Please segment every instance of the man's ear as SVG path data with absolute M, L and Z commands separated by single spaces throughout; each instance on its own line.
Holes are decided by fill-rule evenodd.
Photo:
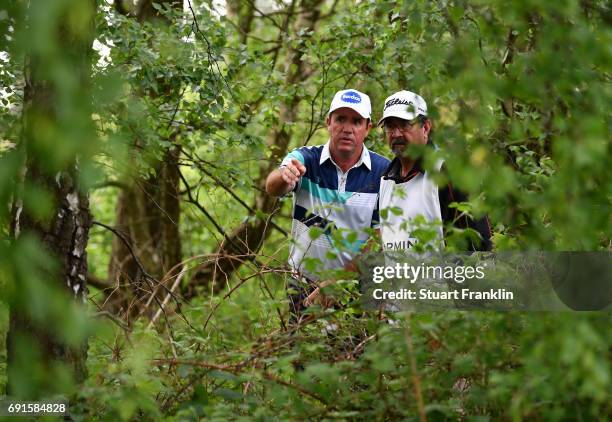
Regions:
M 431 120 L 427 119 L 423 124 L 423 128 L 425 132 L 425 135 L 428 136 L 430 131 L 431 131 L 432 125 Z
M 327 116 L 326 120 L 326 124 L 328 128 L 328 130 L 331 123 L 331 114 Z

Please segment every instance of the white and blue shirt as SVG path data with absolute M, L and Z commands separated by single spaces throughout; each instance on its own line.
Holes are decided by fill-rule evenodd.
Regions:
M 330 157 L 329 142 L 321 146 L 302 147 L 293 151 L 286 156 L 281 165 L 289 164 L 292 159 L 298 159 L 306 168 L 306 172 L 294 189 L 292 235 L 294 242 L 290 252 L 289 263 L 293 268 L 308 278 L 315 280 L 319 279 L 318 271 L 340 269 L 350 262 L 370 237 L 366 229 L 379 227 L 378 197 L 381 177 L 391 161 L 368 150 L 364 144 L 359 161 L 345 173 Z

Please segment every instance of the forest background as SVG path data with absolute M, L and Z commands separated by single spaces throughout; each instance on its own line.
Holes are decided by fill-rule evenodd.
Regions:
M 493 224 L 495 250 L 610 251 L 610 82 L 612 10 L 606 0 L 387 1 L 299 0 L 283 1 L 85 1 L 5 1 L 0 8 L 0 342 L 0 389 L 20 398 L 65 397 L 75 419 L 307 419 L 320 418 L 353 420 L 490 418 L 495 419 L 603 419 L 612 415 L 610 313 L 437 312 L 400 315 L 400 326 L 392 326 L 349 305 L 338 311 L 314 310 L 314 321 L 297 333 L 287 326 L 286 282 L 291 200 L 269 198 L 262 189 L 266 175 L 295 147 L 322 144 L 327 139 L 324 121 L 332 95 L 347 86 L 370 94 L 375 119 L 380 116 L 384 97 L 402 88 L 420 93 L 428 102 L 437 142 L 454 184 L 471 194 L 472 202 L 458 205 L 461 213 L 488 214 Z M 372 130 L 366 145 L 390 157 L 380 130 Z M 348 281 L 331 290 L 344 304 L 359 291 Z M 338 327 L 332 336 L 323 329 L 331 323 Z

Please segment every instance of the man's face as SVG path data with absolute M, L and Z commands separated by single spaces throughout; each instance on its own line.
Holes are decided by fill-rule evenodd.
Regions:
M 330 150 L 333 156 L 341 157 L 346 159 L 350 158 L 357 157 L 361 154 L 363 143 L 371 127 L 371 123 L 369 119 L 365 119 L 358 113 L 352 109 L 348 108 L 339 108 L 331 113 L 326 122 L 330 136 Z
M 423 145 L 427 144 L 429 132 L 431 128 L 431 122 L 427 120 L 421 124 L 417 119 L 411 121 L 394 117 L 389 117 L 385 119 L 383 127 L 387 141 L 389 146 L 396 156 L 403 156 L 408 145 Z

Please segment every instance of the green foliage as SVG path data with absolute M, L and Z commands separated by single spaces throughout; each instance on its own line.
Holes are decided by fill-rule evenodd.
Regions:
M 64 292 L 62 288 L 57 287 L 57 264 L 41 250 L 39 240 L 27 235 L 22 235 L 18 241 L 13 242 L 10 249 L 0 243 L 0 252 L 3 258 L 0 262 L 0 273 L 3 307 L 9 304 L 23 310 L 21 315 L 32 322 L 31 329 L 40 333 L 40 342 L 49 341 L 43 333 L 53 333 L 54 338 L 71 347 L 78 347 L 96 328 L 96 322 L 89 318 L 83 318 L 83 307 Z M 20 397 L 34 397 L 38 394 L 74 394 L 75 387 L 68 365 L 57 362 L 48 367 L 41 361 L 39 344 L 33 343 L 31 337 L 16 337 L 16 360 L 13 364 L 13 370 L 16 374 L 13 394 Z M 8 329 L 7 319 L 3 319 L 2 337 L 3 341 Z
M 175 326 L 173 346 L 184 364 L 162 365 L 144 359 L 151 350 L 155 356 L 165 355 L 170 345 L 166 340 L 156 339 L 138 329 L 132 334 L 132 341 L 139 340 L 138 365 L 125 343 L 124 352 L 110 354 L 111 344 L 103 347 L 105 352 L 93 347 L 89 362 L 96 362 L 96 386 L 84 392 L 88 409 L 122 418 L 121 403 L 127 398 L 145 415 L 152 417 L 158 412 L 175 415 L 171 420 L 197 416 L 215 420 L 223 418 L 250 418 L 284 420 L 337 417 L 358 420 L 385 419 L 411 419 L 418 412 L 406 336 L 412 336 L 419 381 L 428 418 L 449 419 L 483 417 L 509 419 L 555 418 L 564 419 L 601 419 L 611 411 L 607 393 L 610 387 L 610 339 L 607 333 L 611 317 L 606 314 L 580 314 L 536 315 L 476 312 L 468 313 L 453 312 L 413 315 L 407 332 L 404 318 L 398 316 L 394 326 L 367 316 L 357 318 L 346 312 L 333 312 L 293 334 L 279 332 L 266 315 L 228 302 L 216 314 L 217 323 L 204 339 L 180 323 Z M 254 328 L 262 337 L 251 336 L 248 330 L 228 331 L 233 324 Z M 158 410 L 148 408 L 147 397 L 157 396 Z M 251 286 L 238 294 L 250 297 L 257 287 Z M 116 389 L 108 389 L 104 385 L 119 376 L 114 383 Z M 205 314 L 211 309 L 204 304 Z M 156 346 L 150 349 L 151 339 Z
M 71 56 L 51 33 L 66 12 L 74 35 L 84 34 L 85 3 L 56 0 L 40 2 L 14 1 L 0 7 L 0 329 L 2 343 L 8 326 L 5 300 L 19 300 L 42 327 L 58 327 L 60 337 L 74 344 L 89 335 L 88 379 L 78 392 L 63 368 L 40 368 L 30 346 L 22 346 L 24 366 L 35 381 L 22 383 L 21 389 L 34 391 L 54 376 L 65 392 L 77 394 L 71 406 L 75 419 L 130 420 L 134 419 L 279 420 L 311 419 L 416 420 L 419 411 L 414 382 L 419 383 L 429 419 L 505 419 L 604 420 L 612 414 L 609 397 L 612 341 L 609 314 L 430 313 L 386 316 L 398 322 L 392 325 L 352 305 L 360 290 L 351 279 L 326 288 L 346 309 L 308 311 L 316 320 L 296 332 L 287 332 L 286 275 L 281 269 L 291 242 L 276 231 L 265 243 L 257 258 L 230 277 L 221 295 L 198 297 L 179 309 L 172 304 L 153 328 L 142 318 L 130 327 L 118 327 L 93 307 L 87 320 L 50 283 L 51 271 L 57 266 L 30 237 L 11 241 L 10 210 L 25 159 L 23 151 L 24 56 L 35 55 L 45 64 L 39 70 L 57 95 L 57 121 L 39 120 L 33 135 L 33 155 L 52 173 L 78 155 L 85 185 L 95 187 L 90 200 L 95 219 L 112 224 L 118 183 L 155 172 L 155 166 L 171 148 L 181 148 L 180 168 L 197 202 L 226 233 L 243 222 L 270 216 L 248 210 L 235 199 L 251 205 L 261 194 L 254 185 L 272 152 L 266 144 L 276 132 L 290 136 L 290 148 L 326 142 L 324 122 L 330 97 L 338 89 L 351 86 L 371 94 L 375 121 L 385 97 L 400 88 L 418 92 L 426 99 L 434 125 L 435 151 L 424 151 L 429 170 L 443 157 L 449 175 L 435 175 L 440 184 L 448 180 L 470 194 L 471 202 L 455 204 L 460 213 L 488 214 L 493 224 L 495 250 L 609 250 L 611 182 L 609 160 L 611 31 L 609 3 L 602 1 L 392 1 L 325 2 L 315 28 L 295 30 L 297 18 L 307 14 L 300 1 L 290 11 L 279 4 L 255 13 L 249 34 L 237 31 L 236 16 L 219 16 L 208 2 L 190 2 L 193 12 L 156 4 L 157 19 L 141 20 L 118 13 L 109 2 L 97 2 L 96 41 L 111 50 L 92 67 L 92 93 L 80 92 L 79 75 L 71 70 L 83 57 Z M 213 252 L 222 238 L 217 227 L 188 199 L 182 182 L 180 226 L 184 258 Z M 113 235 L 94 227 L 88 249 L 91 273 L 105 279 Z M 41 218 L 53 214 L 53 200 L 43 186 L 24 186 L 24 205 Z M 282 199 L 274 222 L 289 231 L 291 200 Z M 435 228 L 418 221 L 415 234 L 424 248 L 435 236 Z M 373 128 L 367 146 L 389 157 L 381 132 Z M 333 240 L 342 249 L 356 242 L 356 234 L 336 231 Z M 460 247 L 474 232 L 450 230 L 449 245 Z M 289 48 L 306 70 L 298 81 L 287 85 L 287 75 L 296 70 Z M 0 347 L 0 388 L 5 384 L 6 355 Z M 280 121 L 281 111 L 295 107 L 293 121 Z M 326 234 L 317 227 L 309 232 L 312 239 Z M 26 26 L 27 4 L 36 4 Z M 104 300 L 101 291 L 90 296 L 98 304 Z M 380 213 L 401 215 L 401 209 L 388 209 Z

